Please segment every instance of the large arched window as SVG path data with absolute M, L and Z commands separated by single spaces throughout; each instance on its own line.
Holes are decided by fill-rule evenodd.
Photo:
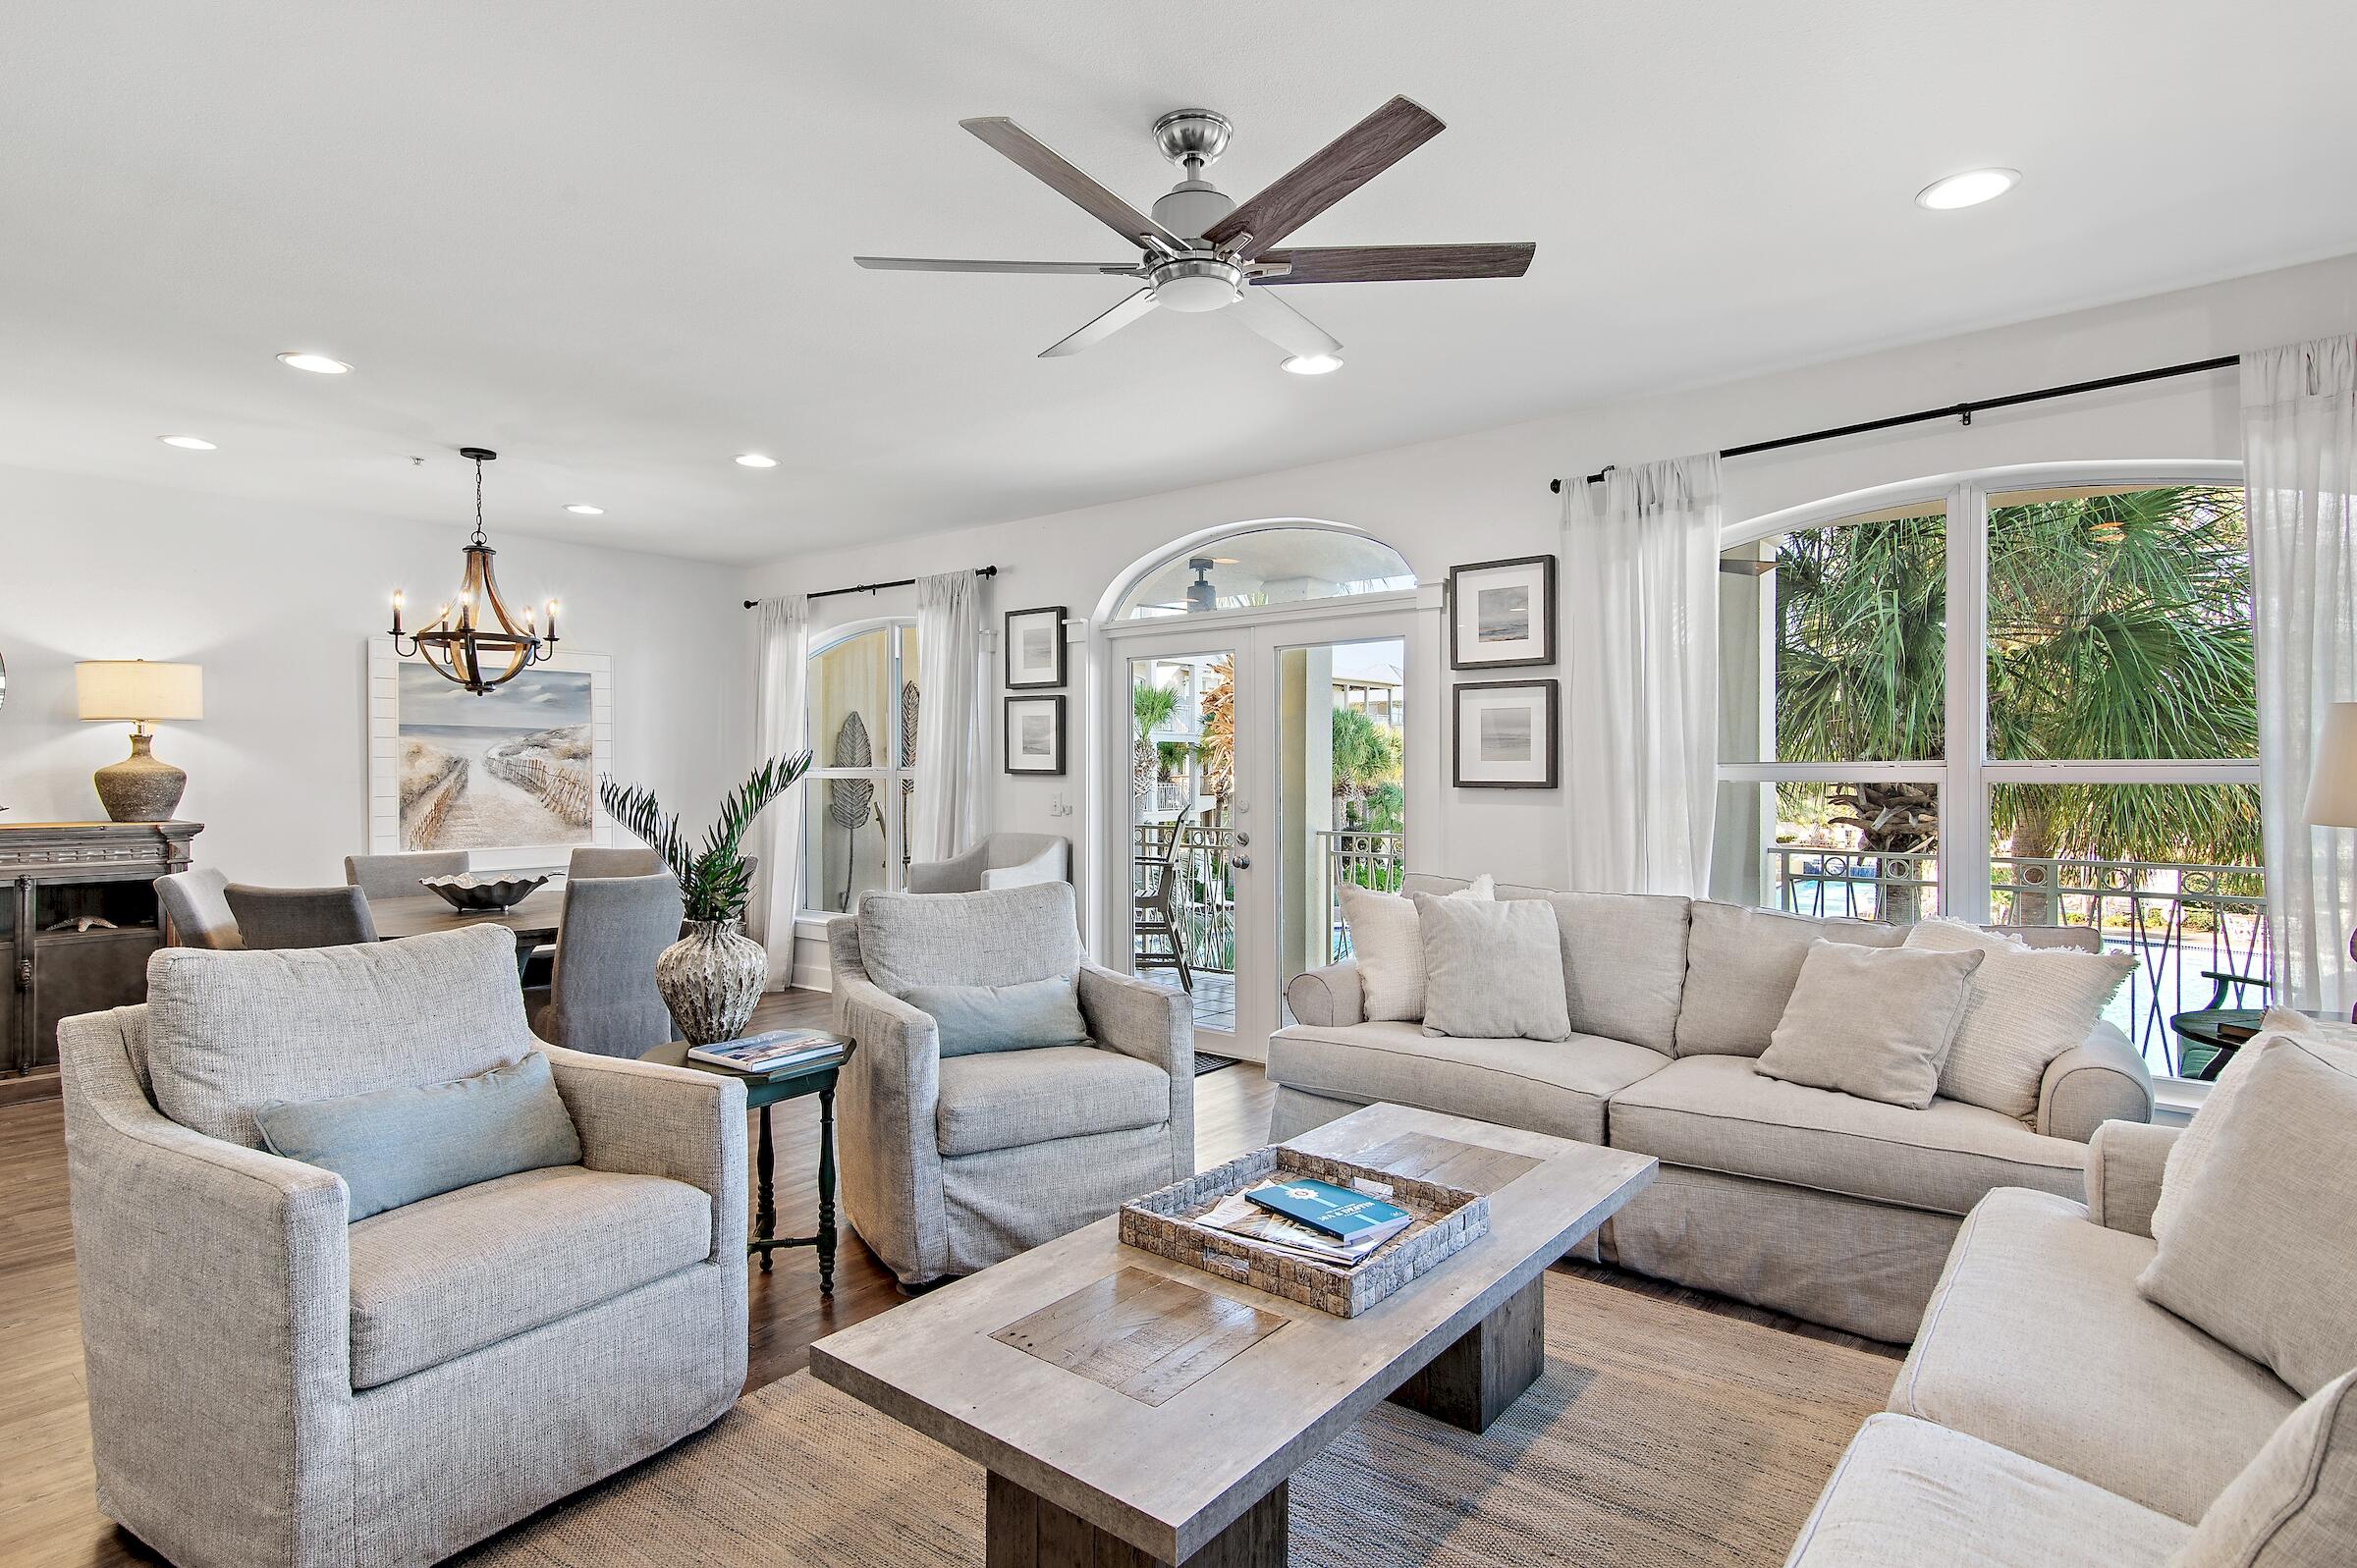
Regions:
M 1213 536 L 1198 546 L 1178 550 L 1137 576 L 1120 601 L 1112 619 L 1126 621 L 1167 618 L 1336 597 L 1412 589 L 1417 582 L 1404 558 L 1386 544 L 1345 528 L 1273 522 Z
M 2266 963 L 2250 585 L 2239 478 L 2230 464 L 2173 464 L 2040 466 L 1953 477 L 1780 514 L 1733 530 L 1722 558 L 1722 761 L 1712 891 L 1723 898 L 1814 914 L 1907 920 L 1934 913 L 2028 926 L 2087 926 L 2139 962 L 2110 1013 L 2161 1075 L 2201 1075 L 2213 1054 L 2174 1036 L 2171 1015 L 2211 1004 L 2214 972 L 2264 977 Z
M 917 634 L 912 621 L 868 622 L 834 632 L 812 650 L 806 669 L 807 742 L 813 755 L 803 818 L 802 909 L 817 914 L 849 912 L 864 892 L 903 887 L 914 779 L 911 768 L 917 700 Z

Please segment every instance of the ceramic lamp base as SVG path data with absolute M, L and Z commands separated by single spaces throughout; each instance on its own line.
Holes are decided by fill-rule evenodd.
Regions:
M 96 791 L 111 820 L 118 822 L 159 822 L 171 820 L 186 787 L 187 773 L 151 755 L 151 736 L 134 730 L 130 757 L 96 771 L 92 777 Z

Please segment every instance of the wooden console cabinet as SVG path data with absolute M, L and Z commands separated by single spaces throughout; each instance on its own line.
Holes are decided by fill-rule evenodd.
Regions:
M 152 879 L 186 869 L 199 823 L 8 823 L 0 819 L 0 946 L 7 956 L 11 975 L 0 987 L 0 1102 L 56 1093 L 56 1025 L 62 1017 L 143 1001 L 146 958 L 164 940 Z

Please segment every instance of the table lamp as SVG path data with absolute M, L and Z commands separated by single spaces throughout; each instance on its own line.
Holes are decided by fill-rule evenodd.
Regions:
M 92 781 L 110 818 L 118 823 L 170 821 L 186 787 L 186 773 L 151 755 L 150 723 L 202 719 L 201 668 L 197 665 L 134 661 L 80 661 L 75 668 L 80 718 L 85 721 L 132 721 L 132 753 L 123 760 L 95 771 Z
M 2357 702 L 2330 703 L 2315 749 L 2313 773 L 2305 816 L 2309 825 L 2357 828 Z M 2357 962 L 2357 933 L 2352 934 L 2350 945 L 2351 959 Z M 2357 1023 L 2357 1008 L 2352 1008 L 2352 1021 Z

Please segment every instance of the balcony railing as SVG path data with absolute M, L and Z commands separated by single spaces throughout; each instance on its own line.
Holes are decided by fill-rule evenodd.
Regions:
M 1230 857 L 1234 833 L 1227 827 L 1189 825 L 1181 831 L 1171 873 L 1175 880 L 1173 909 L 1190 967 L 1213 973 L 1233 973 L 1234 957 L 1234 891 Z M 1345 881 L 1381 892 L 1398 892 L 1405 871 L 1402 833 L 1337 830 L 1316 833 L 1325 895 L 1326 963 L 1336 962 L 1351 953 L 1346 928 L 1341 917 L 1339 886 Z M 1132 852 L 1133 891 L 1140 895 L 1152 892 L 1158 872 L 1150 862 L 1167 829 L 1153 825 L 1133 826 Z
M 2178 1076 L 2187 1069 L 2170 1018 L 2208 1004 L 2215 989 L 2205 970 L 2268 980 L 2271 964 L 2263 872 L 2256 868 L 2174 863 L 2000 857 L 1992 861 L 1992 919 L 2004 925 L 2093 928 L 2109 950 L 2127 952 L 2137 961 L 2126 985 L 2106 1010 L 2106 1018 L 2123 1030 L 2156 1074 Z M 1768 848 L 1773 907 L 1817 916 L 1907 921 L 1937 908 L 1937 857 L 1923 852 L 1884 853 L 1776 844 Z M 2238 1005 L 2264 1005 L 2262 992 L 2234 1001 Z

